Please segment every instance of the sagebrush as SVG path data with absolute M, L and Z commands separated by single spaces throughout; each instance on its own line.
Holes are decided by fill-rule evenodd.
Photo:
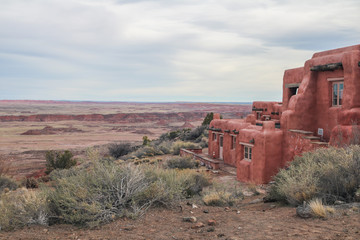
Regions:
M 67 151 L 47 151 L 45 156 L 46 160 L 46 168 L 47 168 L 46 172 L 49 173 L 55 169 L 67 169 L 72 167 L 76 165 L 77 161 L 77 160 L 73 158 L 73 154 L 71 151 L 65 150 Z
M 176 169 L 174 168 L 181 169 L 193 169 L 198 167 L 200 163 L 190 157 L 185 157 L 177 156 L 175 157 L 168 158 L 165 164 L 166 167 L 172 169 Z
M 49 209 L 51 210 L 53 216 L 58 216 L 53 222 L 61 222 L 84 226 L 93 226 L 111 221 L 119 217 L 136 217 L 142 214 L 150 207 L 154 205 L 168 205 L 199 192 L 207 182 L 202 175 L 193 171 L 184 171 L 166 170 L 148 166 L 135 166 L 131 164 L 125 164 L 117 165 L 111 162 L 106 163 L 95 164 L 92 169 L 74 171 L 70 170 L 62 170 L 51 176 L 55 181 L 55 189 L 48 192 Z
M 355 145 L 345 148 L 333 148 L 335 147 L 317 149 L 317 151 L 305 153 L 300 157 L 296 157 L 294 161 L 292 161 L 287 169 L 283 169 L 275 176 L 274 181 L 269 194 L 270 198 L 287 202 L 293 205 L 298 205 L 316 198 L 322 199 L 325 203 L 330 204 L 337 200 L 340 200 L 349 202 L 354 201 L 356 192 L 360 184 L 360 146 Z

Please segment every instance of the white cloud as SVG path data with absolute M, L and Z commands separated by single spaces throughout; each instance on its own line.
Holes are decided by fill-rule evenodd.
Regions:
M 360 28 L 358 24 L 358 14 L 360 7 L 356 0 L 337 1 L 333 0 L 304 1 L 284 0 L 229 0 L 219 1 L 205 0 L 201 1 L 127 0 L 13 0 L 0 2 L 0 98 L 12 98 L 112 100 L 171 101 L 231 101 L 280 100 L 283 71 L 288 68 L 299 67 L 315 52 L 359 43 L 360 35 Z M 50 90 L 55 84 L 59 91 Z

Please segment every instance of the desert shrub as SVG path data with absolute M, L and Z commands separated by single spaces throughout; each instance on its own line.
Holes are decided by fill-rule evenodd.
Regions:
M 287 202 L 293 205 L 299 205 L 304 201 L 308 201 L 314 198 L 319 198 L 327 203 L 331 203 L 336 200 L 349 201 L 353 201 L 355 197 L 355 193 L 360 183 L 360 146 L 354 146 L 346 148 L 335 148 L 319 149 L 313 152 L 305 153 L 300 157 L 296 157 L 287 169 L 283 169 L 275 176 L 274 181 L 269 194 L 270 198 Z
M 187 131 L 181 139 L 181 140 L 188 141 L 200 142 L 203 136 L 204 137 L 206 133 L 206 131 L 205 133 L 207 127 L 202 125 L 202 126 L 197 127 L 188 132 Z
M 179 199 L 183 198 L 193 191 L 197 191 L 205 181 L 194 172 L 188 173 L 171 170 L 165 170 L 154 167 L 139 167 L 129 164 L 124 164 L 118 165 L 111 162 L 107 164 L 95 164 L 94 168 L 85 170 L 80 170 L 72 174 L 70 170 L 57 171 L 52 177 L 56 180 L 55 189 L 48 193 L 48 200 L 52 215 L 57 216 L 54 222 L 62 222 L 84 226 L 95 226 L 99 224 L 109 222 L 121 216 L 135 217 L 141 214 L 154 204 L 159 204 L 168 205 Z
M 111 144 L 108 149 L 109 150 L 109 154 L 116 159 L 120 158 L 120 157 L 125 155 L 133 151 L 133 149 L 129 143 L 118 143 L 120 144 L 115 143 L 113 144 Z
M 163 152 L 165 154 L 170 154 L 172 149 L 172 144 L 174 144 L 170 141 L 166 140 L 167 141 L 163 141 L 157 145 L 154 146 L 157 147 L 159 151 Z
M 4 156 L 5 155 L 0 155 L 0 177 L 8 174 L 8 173 L 10 169 L 10 159 Z
M 212 191 L 208 191 L 203 197 L 203 201 L 205 205 L 212 206 L 231 206 L 234 204 L 235 200 L 235 199 L 231 193 L 225 190 L 210 190 Z
M 145 146 L 141 148 L 140 148 L 136 151 L 134 153 L 135 156 L 139 158 L 155 156 L 156 155 L 163 155 L 164 153 L 160 150 L 153 146 Z
M 184 170 L 166 169 L 159 168 L 148 166 L 145 170 L 145 174 L 150 181 L 157 184 L 159 186 L 163 186 L 159 194 L 160 197 L 156 200 L 156 203 L 164 205 L 170 205 L 176 203 L 184 198 L 191 197 L 195 195 L 200 193 L 202 189 L 210 184 L 208 177 L 203 174 L 197 172 L 193 170 L 188 169 Z
M 199 148 L 199 145 L 195 144 L 196 143 L 188 142 L 178 141 L 174 143 L 172 147 L 172 153 L 175 155 L 179 155 L 180 151 L 181 148 L 185 148 L 190 149 Z
M 81 170 L 74 174 L 69 174 L 65 171 L 66 177 L 56 177 L 56 185 L 55 190 L 49 193 L 50 208 L 59 221 L 72 224 L 81 225 L 95 226 L 101 223 L 109 222 L 118 217 L 136 215 L 151 205 L 153 199 L 149 199 L 141 206 L 134 206 L 133 197 L 148 188 L 149 184 L 140 168 L 129 165 L 123 165 L 119 166 L 111 163 L 106 164 L 96 164 L 91 171 Z
M 0 195 L 0 230 L 11 230 L 25 226 L 33 224 L 48 225 L 48 210 L 47 206 L 46 197 L 44 193 L 40 191 L 34 191 L 23 188 L 15 191 Z
M 77 160 L 73 158 L 73 153 L 67 150 L 63 152 L 57 151 L 50 151 L 46 152 L 45 159 L 46 157 L 46 168 L 47 168 L 46 172 L 49 173 L 55 169 L 66 169 L 71 168 L 71 167 L 76 165 L 77 161 Z
M 143 144 L 141 145 L 147 146 L 145 145 L 149 145 L 151 141 L 147 136 L 143 136 L 142 140 L 143 138 Z
M 18 185 L 15 180 L 12 179 L 8 177 L 4 176 L 0 176 L 0 194 L 6 189 L 10 190 L 14 190 L 18 188 Z
M 29 177 L 31 178 L 25 178 L 23 181 L 22 185 L 26 187 L 27 189 L 32 188 L 38 188 L 39 186 L 39 184 L 38 180 L 33 177 Z
M 192 169 L 198 167 L 199 163 L 190 157 L 184 157 L 176 156 L 178 157 L 173 157 L 167 160 L 166 163 L 166 167 L 172 169 L 176 168 L 179 169 Z

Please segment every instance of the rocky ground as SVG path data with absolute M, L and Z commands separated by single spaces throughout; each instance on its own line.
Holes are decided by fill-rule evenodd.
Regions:
M 345 239 L 360 239 L 360 216 L 359 209 L 353 209 L 337 210 L 334 215 L 326 219 L 314 218 L 304 219 L 297 216 L 295 208 L 275 203 L 265 203 L 261 201 L 264 194 L 249 196 L 235 206 L 229 207 L 209 207 L 201 203 L 200 198 L 182 202 L 180 205 L 169 208 L 158 208 L 150 210 L 143 216 L 136 220 L 128 219 L 121 219 L 95 229 L 83 229 L 68 225 L 40 226 L 32 226 L 13 232 L 0 232 L 0 239 L 124 239 L 128 240 L 135 239 L 174 240 L 207 239 L 231 240 L 240 239 L 314 239 L 334 240 Z M 228 184 L 236 184 L 243 189 L 247 188 L 235 181 L 235 175 L 221 173 L 214 177 L 220 182 L 224 181 Z M 194 222 L 186 221 L 190 217 Z M 244 191 L 248 196 L 249 191 Z

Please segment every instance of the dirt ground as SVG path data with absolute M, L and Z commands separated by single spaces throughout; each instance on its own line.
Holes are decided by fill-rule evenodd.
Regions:
M 179 205 L 168 209 L 162 208 L 152 209 L 138 219 L 120 219 L 95 229 L 83 229 L 68 225 L 38 226 L 32 226 L 13 232 L 0 232 L 0 239 L 110 239 L 123 239 L 130 240 L 147 239 L 166 240 L 173 239 L 177 240 L 204 239 L 234 240 L 239 239 L 274 239 L 278 240 L 285 239 L 319 239 L 334 240 L 351 239 L 355 240 L 360 239 L 360 213 L 350 209 L 336 214 L 326 219 L 313 218 L 305 219 L 296 216 L 295 208 L 281 205 L 277 203 L 264 203 L 259 201 L 265 195 L 261 194 L 247 197 L 237 205 L 229 208 L 221 207 L 209 207 L 201 203 L 200 199 L 192 199 L 181 203 L 182 211 Z M 218 179 L 229 184 L 241 184 L 235 181 L 234 175 L 220 173 Z M 184 222 L 182 218 L 195 216 L 198 222 Z M 215 220 L 215 226 L 208 225 L 209 220 Z M 204 223 L 204 227 L 195 227 L 200 223 Z M 193 208 L 193 202 L 199 208 Z

